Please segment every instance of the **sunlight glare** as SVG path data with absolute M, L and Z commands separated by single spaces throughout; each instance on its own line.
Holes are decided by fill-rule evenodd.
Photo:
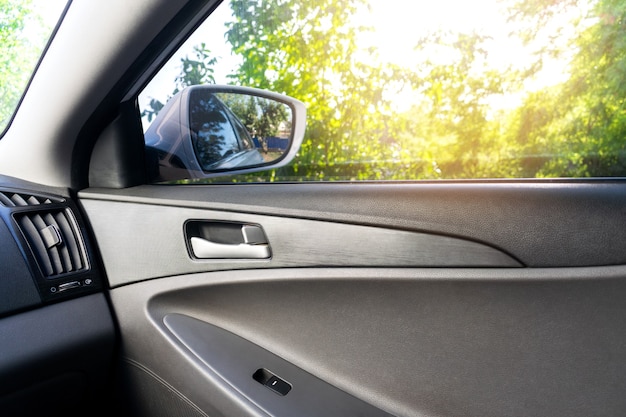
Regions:
M 432 1 L 420 0 L 409 2 L 398 0 L 370 0 L 370 10 L 362 9 L 356 16 L 357 24 L 373 28 L 371 32 L 363 32 L 360 37 L 360 41 L 364 48 L 376 47 L 381 62 L 394 64 L 413 69 L 426 59 L 442 64 L 453 62 L 455 58 L 450 48 L 431 48 L 426 56 L 415 49 L 421 38 L 439 31 L 453 33 L 470 33 L 474 32 L 491 38 L 485 45 L 487 52 L 486 67 L 506 72 L 509 68 L 522 68 L 533 60 L 533 51 L 526 47 L 519 38 L 511 36 L 511 23 L 507 22 L 507 2 L 500 0 L 446 0 Z M 544 68 L 533 81 L 524 85 L 525 92 L 533 91 L 565 81 L 568 76 L 568 63 L 566 59 L 547 59 L 544 64 Z M 495 109 L 513 108 L 520 104 L 523 94 L 520 92 L 493 98 L 490 104 Z M 394 106 L 397 111 L 406 111 L 417 102 L 415 95 L 412 91 L 402 91 L 394 94 Z M 564 23 L 571 16 L 563 16 Z

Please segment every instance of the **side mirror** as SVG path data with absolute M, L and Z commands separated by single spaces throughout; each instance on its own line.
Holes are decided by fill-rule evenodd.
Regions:
M 152 175 L 154 181 L 167 181 L 185 179 L 209 178 L 227 174 L 242 174 L 276 168 L 286 165 L 294 158 L 302 142 L 306 123 L 306 110 L 303 103 L 290 97 L 262 90 L 244 87 L 208 85 L 200 85 L 186 88 L 171 98 L 152 123 L 145 133 L 147 164 L 159 170 Z

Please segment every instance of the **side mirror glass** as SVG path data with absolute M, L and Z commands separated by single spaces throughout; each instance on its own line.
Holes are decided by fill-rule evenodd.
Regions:
M 153 174 L 153 180 L 158 181 L 178 180 L 188 178 L 208 178 L 228 173 L 239 174 L 277 168 L 290 162 L 298 150 L 304 136 L 305 122 L 305 107 L 301 102 L 289 97 L 261 90 L 241 87 L 204 85 L 188 87 L 173 97 L 161 111 L 145 134 L 146 150 L 149 166 L 158 167 Z

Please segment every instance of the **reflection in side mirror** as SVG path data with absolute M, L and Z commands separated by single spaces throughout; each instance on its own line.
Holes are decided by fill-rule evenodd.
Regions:
M 302 141 L 305 125 L 305 109 L 302 103 L 289 97 L 256 89 L 227 86 L 206 85 L 188 87 L 173 97 L 161 111 L 145 134 L 148 163 L 158 167 L 151 180 L 158 181 L 179 180 L 189 178 L 208 178 L 229 173 L 240 174 L 276 168 L 286 165 L 293 159 Z
M 265 98 L 231 93 L 212 93 L 206 90 L 194 90 L 190 96 L 190 122 L 192 142 L 201 167 L 206 171 L 242 167 L 270 163 L 281 158 L 288 148 L 291 131 L 292 110 L 288 105 Z

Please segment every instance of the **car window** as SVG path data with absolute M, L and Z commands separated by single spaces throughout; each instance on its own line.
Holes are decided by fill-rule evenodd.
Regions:
M 239 140 L 240 147 L 243 149 L 254 149 L 255 146 L 252 141 L 247 130 L 241 123 L 237 117 L 230 116 L 230 120 L 232 125 L 235 130 Z
M 0 54 L 0 132 L 5 130 L 23 94 L 29 79 L 48 40 L 56 23 L 64 10 L 67 0 L 0 0 L 0 45 L 2 45 L 2 54 Z
M 232 0 L 223 2 L 154 79 L 139 98 L 146 128 L 168 98 L 185 86 L 204 83 L 230 84 L 265 89 L 294 97 L 307 105 L 307 132 L 299 153 L 291 164 L 276 171 L 222 179 L 228 181 L 327 181 L 574 177 L 626 176 L 626 90 L 624 86 L 626 47 L 626 2 L 607 0 L 479 0 L 472 2 L 457 0 L 403 2 L 399 0 L 314 0 L 307 2 L 292 0 Z

